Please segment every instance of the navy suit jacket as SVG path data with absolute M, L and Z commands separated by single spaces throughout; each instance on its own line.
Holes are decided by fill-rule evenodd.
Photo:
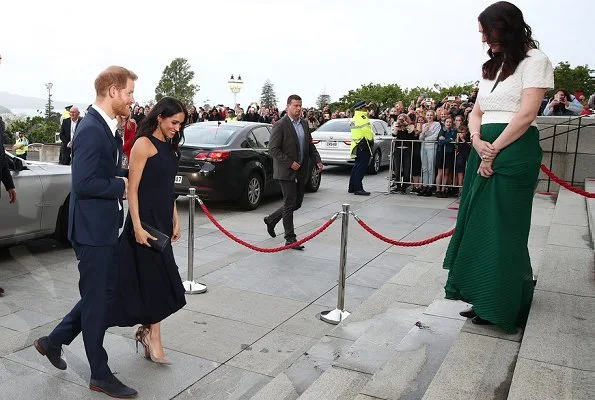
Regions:
M 125 176 L 121 168 L 122 140 L 118 133 L 114 136 L 102 116 L 95 109 L 90 108 L 85 118 L 78 125 L 76 139 L 73 143 L 72 152 L 72 185 L 69 208 L 69 225 L 68 236 L 70 241 L 76 244 L 94 246 L 107 246 L 116 245 L 118 241 L 118 232 L 123 220 L 123 212 L 121 208 L 125 185 L 124 181 L 116 176 Z

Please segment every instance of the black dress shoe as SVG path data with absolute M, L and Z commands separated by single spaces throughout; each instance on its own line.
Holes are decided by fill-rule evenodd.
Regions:
M 364 190 L 357 190 L 359 191 L 355 191 L 354 194 L 357 195 L 365 196 L 369 196 L 371 193 Z
M 476 316 L 472 319 L 472 323 L 478 325 L 495 325 L 489 321 L 483 319 L 478 316 Z
M 38 339 L 33 343 L 36 349 L 41 355 L 46 356 L 53 366 L 61 370 L 67 370 L 67 364 L 65 360 L 61 357 L 62 350 L 61 346 L 56 346 L 52 344 L 47 336 L 45 336 Z
M 477 316 L 476 312 L 472 309 L 474 308 L 470 308 L 468 309 L 463 311 L 458 314 L 462 316 L 462 317 L 469 318 L 473 318 Z
M 138 392 L 135 390 L 125 385 L 120 381 L 112 374 L 112 375 L 105 379 L 101 380 L 91 378 L 89 388 L 94 391 L 106 393 L 109 396 L 116 398 L 133 398 L 137 396 Z
M 275 226 L 269 223 L 267 217 L 264 217 L 264 223 L 265 223 L 267 227 L 267 231 L 270 236 L 274 238 L 276 237 L 275 228 L 274 230 Z
M 423 187 L 417 191 L 417 196 L 425 196 L 426 190 L 427 192 L 427 187 L 423 186 L 425 187 Z
M 304 250 L 305 247 L 303 245 L 299 245 L 291 248 L 294 250 Z M 296 241 L 288 241 L 287 240 L 286 245 L 293 245 L 291 244 L 298 242 Z

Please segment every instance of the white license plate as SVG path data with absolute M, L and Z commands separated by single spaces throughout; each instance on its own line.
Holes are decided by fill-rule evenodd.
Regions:
M 175 176 L 174 184 L 175 183 L 179 184 L 182 183 L 182 176 Z
M 338 146 L 338 142 L 334 141 L 327 141 L 326 143 L 326 147 L 336 147 Z

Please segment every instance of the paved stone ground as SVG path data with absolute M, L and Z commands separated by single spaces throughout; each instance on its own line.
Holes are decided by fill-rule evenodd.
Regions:
M 197 207 L 196 215 L 194 277 L 208 285 L 209 290 L 206 294 L 187 296 L 188 306 L 163 322 L 164 345 L 174 364 L 163 368 L 136 355 L 132 328 L 112 328 L 106 336 L 105 346 L 110 356 L 110 366 L 122 380 L 139 390 L 141 399 L 249 399 L 334 327 L 316 318 L 318 312 L 334 308 L 336 300 L 339 252 L 340 222 L 335 223 L 325 232 L 307 244 L 304 252 L 292 250 L 273 254 L 256 253 L 233 242 L 217 230 Z M 89 370 L 81 337 L 65 348 L 68 371 L 57 371 L 31 345 L 37 337 L 48 333 L 79 299 L 77 264 L 72 249 L 65 249 L 51 239 L 41 239 L 0 250 L 0 286 L 7 290 L 0 303 L 0 399 L 81 399 L 106 398 L 87 390 Z M 373 192 L 371 197 L 352 196 L 346 192 L 349 171 L 341 168 L 329 168 L 325 171 L 320 191 L 306 195 L 303 206 L 294 217 L 299 237 L 317 228 L 346 203 L 371 226 L 390 237 L 419 240 L 450 229 L 456 216 L 455 199 L 426 198 L 408 195 L 386 195 L 386 171 L 365 178 L 365 188 Z M 368 234 L 351 218 L 349 233 L 347 268 L 346 308 L 352 311 L 424 249 L 418 248 L 397 248 L 381 242 Z M 214 215 L 223 225 L 245 240 L 267 247 L 283 244 L 282 234 L 273 240 L 267 234 L 261 218 L 280 205 L 281 198 L 267 199 L 256 211 L 246 212 L 224 204 L 208 204 Z M 187 275 L 187 236 L 188 204 L 187 199 L 179 199 L 178 207 L 184 226 L 183 238 L 174 248 L 182 277 Z

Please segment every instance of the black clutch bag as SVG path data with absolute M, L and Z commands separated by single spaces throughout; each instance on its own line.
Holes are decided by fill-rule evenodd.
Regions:
M 152 248 L 160 252 L 162 252 L 169 245 L 171 240 L 170 237 L 163 233 L 157 229 L 141 221 L 141 225 L 143 229 L 147 231 L 149 234 L 158 239 L 154 240 L 149 238 L 148 242 Z

